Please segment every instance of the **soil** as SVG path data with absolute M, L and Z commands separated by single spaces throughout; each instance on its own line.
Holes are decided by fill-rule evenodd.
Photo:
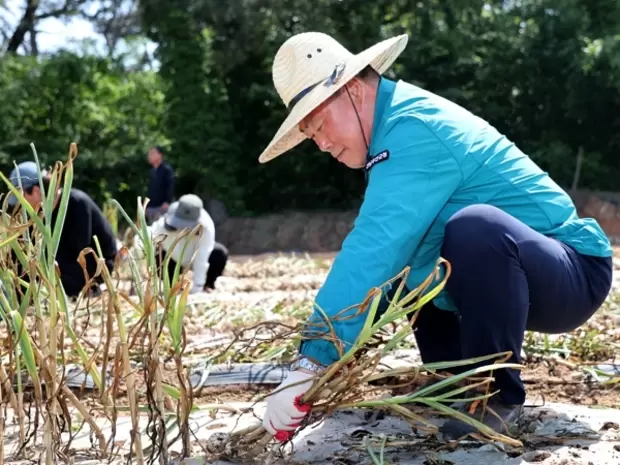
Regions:
M 532 364 L 523 371 L 522 376 L 528 396 L 528 405 L 540 406 L 550 402 L 558 402 L 579 405 L 593 405 L 620 408 L 620 385 L 616 384 L 616 387 L 603 387 L 598 383 L 589 382 L 587 377 L 583 373 L 577 372 L 567 367 L 559 365 L 549 367 L 538 364 Z

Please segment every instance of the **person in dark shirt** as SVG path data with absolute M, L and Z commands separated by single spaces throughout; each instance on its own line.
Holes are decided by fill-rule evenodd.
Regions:
M 147 222 L 150 224 L 162 215 L 167 212 L 169 205 L 173 202 L 174 188 L 174 170 L 164 159 L 164 150 L 159 146 L 155 146 L 150 149 L 147 156 L 149 164 L 152 166 L 149 177 L 147 196 L 149 200 L 146 211 Z
M 57 251 L 56 258 L 64 290 L 69 297 L 76 297 L 85 286 L 86 282 L 83 270 L 77 259 L 84 248 L 92 248 L 96 254 L 98 250 L 94 239 L 94 235 L 98 239 L 106 266 L 112 273 L 118 249 L 117 240 L 109 223 L 101 210 L 90 196 L 78 188 L 71 188 L 64 222 Z M 10 180 L 13 185 L 21 188 L 25 199 L 35 208 L 42 200 L 36 164 L 30 161 L 21 163 L 10 173 Z M 90 278 L 96 273 L 97 267 L 96 257 L 91 254 L 85 255 L 87 273 Z M 103 281 L 101 276 L 97 276 L 87 293 L 91 295 L 96 295 L 100 294 L 99 284 Z M 52 228 L 56 224 L 60 199 L 60 192 L 52 214 Z M 41 173 L 46 194 L 49 195 L 49 175 L 45 172 Z M 12 207 L 16 204 L 17 200 L 15 196 L 11 195 L 7 203 Z

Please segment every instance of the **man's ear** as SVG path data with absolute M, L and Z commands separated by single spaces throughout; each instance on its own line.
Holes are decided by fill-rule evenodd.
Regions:
M 349 93 L 356 103 L 360 103 L 362 99 L 363 95 L 363 91 L 364 83 L 359 77 L 355 77 L 349 81 L 346 85 L 347 89 Z
M 39 198 L 39 202 L 43 202 L 42 194 L 40 186 L 37 185 L 32 188 L 32 195 Z M 49 191 L 47 194 L 49 195 Z
M 347 88 L 356 107 L 360 111 L 365 112 L 368 105 L 373 105 L 374 108 L 373 90 L 367 82 L 357 76 L 347 84 Z

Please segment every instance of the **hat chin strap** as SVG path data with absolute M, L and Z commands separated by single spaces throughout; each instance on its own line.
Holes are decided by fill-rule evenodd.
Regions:
M 356 115 L 361 133 L 367 150 L 366 159 L 368 159 L 369 155 L 369 147 L 363 126 L 360 115 L 356 106 L 346 84 L 344 87 L 346 91 Z M 365 169 L 364 174 L 366 183 L 368 183 L 368 173 Z

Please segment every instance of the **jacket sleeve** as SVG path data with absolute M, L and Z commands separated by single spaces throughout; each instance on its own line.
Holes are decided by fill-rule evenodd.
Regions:
M 83 198 L 70 198 L 62 228 L 61 240 L 56 256 L 56 261 L 60 269 L 62 284 L 68 295 L 76 295 L 84 285 L 84 271 L 78 260 L 79 254 L 85 249 L 91 247 L 93 237 L 92 220 L 92 208 Z M 87 274 L 91 279 L 96 272 L 97 264 L 95 258 L 90 254 L 85 257 Z
M 118 251 L 118 246 L 117 239 L 114 233 L 111 225 L 101 209 L 99 207 L 92 199 L 87 199 L 90 204 L 92 231 L 93 236 L 97 236 L 99 242 L 102 250 L 103 257 L 110 272 L 112 272 L 114 268 L 114 264 Z
M 207 274 L 209 267 L 209 259 L 215 245 L 215 230 L 208 224 L 203 224 L 198 250 L 194 259 L 192 268 L 193 274 L 193 286 L 197 288 L 202 288 L 205 286 Z
M 74 275 L 78 269 L 78 273 L 83 279 L 83 272 L 77 260 L 78 256 L 85 248 L 89 248 L 93 243 L 93 224 L 92 206 L 83 198 L 72 199 L 70 198 L 64 222 L 62 226 L 63 232 L 60 239 L 63 243 L 63 247 L 59 246 L 56 259 L 62 269 L 67 270 L 70 266 Z M 96 270 L 96 260 L 89 254 L 86 259 L 88 275 L 92 276 Z
M 81 251 L 85 248 L 90 247 L 93 240 L 93 210 L 91 205 L 83 199 L 75 204 L 76 211 L 75 214 L 75 223 L 70 227 L 74 228 L 74 235 L 75 244 L 78 250 Z M 67 225 L 63 225 L 64 228 Z
M 170 204 L 173 202 L 174 194 L 174 183 L 175 181 L 174 176 L 174 172 L 173 168 L 169 166 L 167 170 L 166 169 L 164 184 L 165 182 L 165 189 L 164 202 Z
M 315 307 L 304 332 L 306 338 L 300 346 L 300 354 L 326 366 L 340 359 L 338 352 L 332 341 L 318 337 L 318 333 L 324 334 L 327 329 L 324 318 L 316 307 L 320 308 L 330 320 L 336 336 L 343 345 L 343 353 L 347 351 L 355 341 L 365 322 L 366 314 L 351 317 L 358 309 L 341 312 L 346 308 L 360 304 L 372 287 L 378 287 L 397 275 L 409 262 L 433 221 L 461 182 L 462 174 L 458 163 L 451 152 L 423 121 L 408 116 L 386 122 L 387 128 L 381 143 L 374 144 L 378 154 L 387 151 L 388 156 L 384 159 L 377 158 L 371 167 L 364 201 L 352 230 L 345 240 L 323 285 L 316 296 Z M 338 313 L 338 320 L 332 319 Z

